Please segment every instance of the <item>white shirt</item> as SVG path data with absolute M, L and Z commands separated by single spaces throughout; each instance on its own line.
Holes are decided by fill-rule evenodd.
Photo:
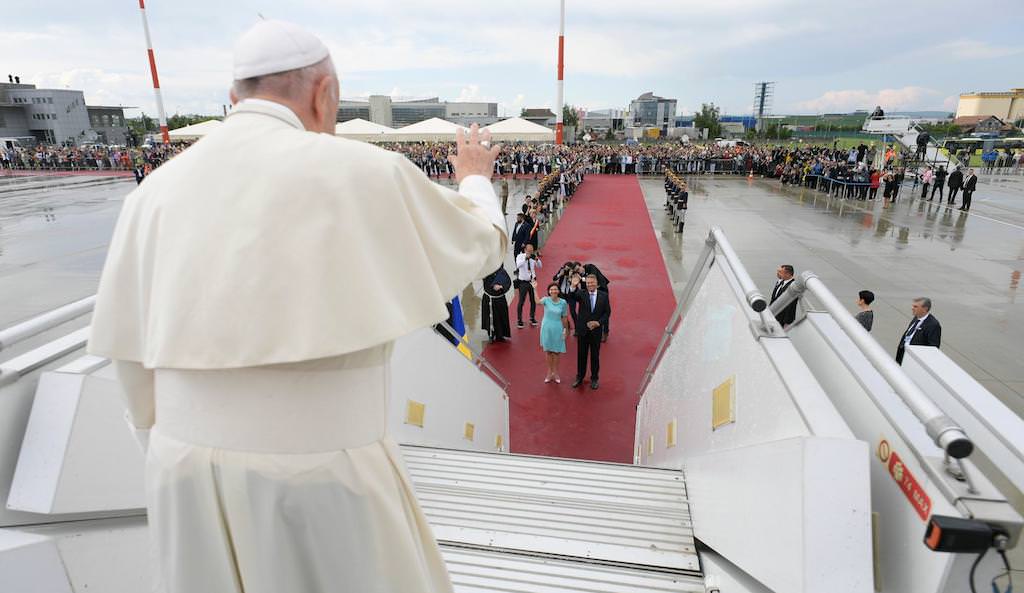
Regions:
M 520 280 L 531 281 L 536 279 L 536 270 L 542 267 L 542 263 L 539 258 L 527 259 L 526 252 L 522 252 L 516 257 L 517 277 Z
M 904 337 L 904 346 L 909 346 L 911 341 L 913 337 L 920 328 L 924 320 L 931 314 L 926 312 L 925 316 L 915 319 L 915 325 L 912 326 L 912 329 L 908 329 L 908 330 Z
M 593 312 L 596 307 L 596 302 L 597 292 L 596 290 L 592 292 L 589 292 L 590 303 L 591 307 L 591 312 Z

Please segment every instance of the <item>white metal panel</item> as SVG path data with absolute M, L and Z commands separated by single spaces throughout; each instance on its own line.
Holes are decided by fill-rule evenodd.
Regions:
M 864 443 L 848 439 L 801 437 L 724 451 L 712 452 L 687 459 L 686 468 L 696 537 L 773 591 L 792 593 L 870 593 L 872 584 L 868 452 Z
M 123 418 L 124 406 L 119 383 L 99 376 L 48 372 L 41 377 L 7 504 L 12 509 L 47 514 L 131 511 L 145 506 L 143 483 L 143 458 Z
M 909 591 L 939 591 L 955 555 L 933 552 L 921 544 L 926 524 L 876 453 L 879 442 L 884 439 L 891 450 L 899 455 L 904 466 L 930 498 L 932 514 L 961 516 L 960 512 L 949 503 L 931 477 L 930 472 L 912 452 L 915 447 L 926 456 L 941 460 L 942 452 L 925 433 L 920 423 L 828 314 L 810 312 L 805 321 L 790 330 L 789 335 L 854 433 L 870 445 L 870 479 L 872 511 L 878 514 L 877 528 L 880 547 L 876 552 L 880 571 L 880 591 L 884 593 L 903 593 Z M 873 398 L 885 407 L 885 413 L 873 403 Z M 893 427 L 898 422 L 900 431 Z
M 64 588 L 54 589 L 31 588 L 23 590 L 0 588 L 5 593 L 96 593 L 139 593 L 152 590 L 150 559 L 145 518 L 137 517 L 81 521 L 0 530 L 0 541 L 5 537 L 29 537 L 42 539 L 56 553 L 45 566 L 41 566 L 32 577 L 38 582 L 62 582 Z M 0 567 L 9 555 L 0 548 Z M 0 584 L 4 573 L 0 570 Z
M 6 502 L 34 399 L 39 377 L 49 369 L 59 367 L 80 356 L 74 348 L 70 353 L 66 352 L 68 340 L 59 340 L 56 345 L 46 344 L 3 364 L 4 368 L 16 371 L 18 379 L 8 384 L 0 384 L 0 502 Z M 104 514 L 43 515 L 12 510 L 4 504 L 0 506 L 0 526 L 9 526 L 57 521 L 75 520 L 99 516 Z M 69 342 L 84 345 L 80 334 L 72 338 Z M 53 357 L 64 352 L 64 357 Z M 36 369 L 24 373 L 28 369 Z
M 573 561 L 564 559 L 503 553 L 488 550 L 466 549 L 442 546 L 442 550 L 456 593 L 565 593 L 569 591 L 580 593 L 705 593 L 704 580 L 700 577 L 653 570 Z
M 407 447 L 402 448 L 419 500 L 438 539 L 458 543 L 693 571 L 699 570 L 686 503 L 686 492 L 681 472 L 619 465 L 523 456 L 489 454 Z
M 939 349 L 921 346 L 908 347 L 903 366 L 904 371 L 958 424 L 962 426 L 978 449 L 972 457 L 979 452 L 988 459 L 994 469 L 1003 474 L 1012 485 L 1016 492 L 1004 492 L 1007 496 L 1017 495 L 1019 501 L 1024 488 L 1024 421 Z
M 638 440 L 642 463 L 663 467 L 681 467 L 686 457 L 707 452 L 810 434 L 771 358 L 750 331 L 748 316 L 717 262 L 709 270 L 653 376 L 638 409 Z M 735 422 L 713 431 L 711 421 L 712 390 L 731 377 L 735 378 Z M 669 446 L 667 436 L 668 426 L 674 419 L 677 424 L 677 445 Z M 654 452 L 650 454 L 648 444 L 653 436 Z M 797 366 L 784 372 L 802 372 Z
M 66 577 L 58 550 L 54 541 L 44 536 L 11 530 L 0 529 L 0 591 L 7 593 L 72 593 L 72 589 Z
M 449 342 L 429 328 L 424 328 L 396 340 L 392 361 L 391 386 L 388 428 L 391 436 L 400 443 L 486 451 L 497 451 L 496 437 L 500 435 L 503 450 L 509 450 L 508 402 L 504 389 L 478 368 Z M 420 427 L 405 423 L 407 400 L 425 404 L 424 425 Z M 473 441 L 464 437 L 466 422 L 474 425 Z

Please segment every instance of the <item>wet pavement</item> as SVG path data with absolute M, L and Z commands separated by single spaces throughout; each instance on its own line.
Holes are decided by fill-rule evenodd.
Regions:
M 123 198 L 136 186 L 134 180 L 119 180 L 101 184 L 68 185 L 68 179 L 27 180 L 22 184 L 6 184 L 0 191 L 0 328 L 4 327 L 59 306 L 95 293 L 106 251 Z
M 722 226 L 749 272 L 765 294 L 771 292 L 777 266 L 788 262 L 799 271 L 813 270 L 853 312 L 859 289 L 870 289 L 876 294 L 873 336 L 893 352 L 910 319 L 911 299 L 925 295 L 933 300 L 932 312 L 943 325 L 942 350 L 1020 415 L 1024 415 L 1024 297 L 1018 297 L 1021 272 L 1024 268 L 1024 180 L 1016 179 L 980 183 L 970 214 L 919 198 L 907 184 L 896 204 L 837 199 L 807 188 L 784 188 L 777 181 L 736 177 L 692 178 L 687 222 L 683 234 L 674 233 L 662 207 L 665 197 L 662 178 L 648 178 L 641 181 L 670 275 L 678 296 L 697 260 L 711 225 Z

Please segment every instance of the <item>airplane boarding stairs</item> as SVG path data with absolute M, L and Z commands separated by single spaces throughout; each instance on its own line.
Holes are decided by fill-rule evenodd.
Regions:
M 457 592 L 565 592 L 624 593 L 642 591 L 693 593 L 705 591 L 690 521 L 682 470 L 513 455 L 504 452 L 509 441 L 507 383 L 479 356 L 471 362 L 436 333 L 426 328 L 398 341 L 394 350 L 389 430 L 401 445 L 417 497 L 439 542 Z M 150 588 L 142 485 L 142 455 L 124 425 L 118 384 L 107 360 L 81 353 L 89 334 L 86 326 L 68 331 L 63 325 L 91 310 L 92 300 L 87 299 L 0 333 L 0 349 L 41 332 L 40 345 L 0 364 L 0 495 L 7 503 L 0 513 L 0 590 L 4 593 L 136 593 Z
M 959 163 L 951 163 L 950 158 L 943 152 L 936 142 L 929 140 L 923 158 L 917 160 L 917 141 L 922 129 L 909 118 L 898 116 L 877 118 L 868 118 L 861 129 L 867 133 L 893 137 L 905 147 L 911 151 L 914 156 L 908 164 L 909 166 L 922 165 L 929 165 L 936 169 L 941 165 L 948 170 L 954 169 Z M 878 158 L 884 159 L 884 154 Z
M 976 554 L 933 552 L 922 541 L 928 521 L 940 514 L 1003 530 L 1012 556 L 1024 522 L 1006 497 L 1020 504 L 1024 487 L 1024 424 L 938 350 L 911 346 L 900 369 L 811 273 L 800 277 L 788 297 L 769 308 L 721 231 L 713 229 L 639 391 L 633 466 L 509 454 L 507 381 L 478 355 L 469 360 L 427 328 L 398 340 L 394 350 L 388 432 L 400 443 L 417 494 L 459 592 L 576 593 L 662 592 L 775 593 L 950 593 L 963 591 Z M 0 350 L 17 354 L 0 362 L 0 517 L 0 593 L 135 593 L 150 589 L 140 452 L 122 419 L 121 389 L 107 361 L 84 354 L 90 298 L 0 332 Z M 976 570 L 984 591 L 1002 567 L 991 553 Z M 771 312 L 798 299 L 798 318 L 789 328 L 781 328 Z

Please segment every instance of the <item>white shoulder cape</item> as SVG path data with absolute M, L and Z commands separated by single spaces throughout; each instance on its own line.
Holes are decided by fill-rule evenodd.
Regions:
M 499 267 L 508 240 L 490 182 L 481 177 L 467 178 L 462 187 L 471 198 L 434 183 L 404 157 L 366 144 L 302 130 L 298 119 L 260 105 L 237 108 L 218 129 L 158 169 L 126 198 L 107 256 L 93 318 L 89 352 L 114 359 L 140 362 L 149 368 L 217 369 L 293 362 L 346 354 L 386 342 L 447 317 L 445 303 L 466 285 Z

